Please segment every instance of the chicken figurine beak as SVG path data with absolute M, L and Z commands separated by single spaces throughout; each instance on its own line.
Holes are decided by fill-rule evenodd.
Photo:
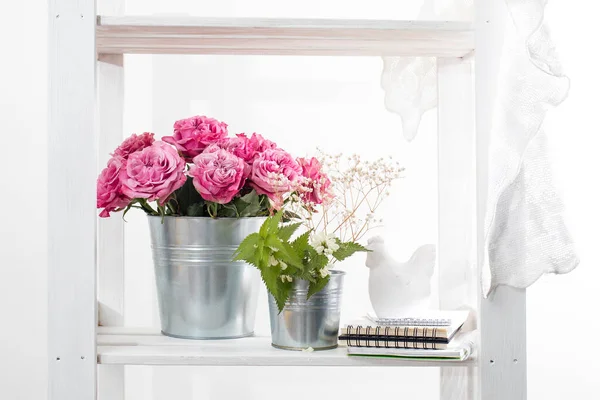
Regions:
M 408 261 L 400 262 L 391 257 L 386 248 L 384 239 L 380 236 L 369 238 L 367 247 L 372 251 L 367 254 L 365 265 L 369 268 L 369 293 L 371 304 L 375 313 L 378 318 L 397 318 L 413 316 L 430 308 L 431 282 L 436 261 L 436 245 L 428 244 L 421 246 L 416 250 Z

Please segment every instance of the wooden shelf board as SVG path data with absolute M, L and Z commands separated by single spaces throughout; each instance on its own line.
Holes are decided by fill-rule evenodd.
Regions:
M 99 54 L 213 54 L 262 55 L 399 56 L 423 56 L 460 57 L 470 54 L 474 48 L 474 35 L 471 23 L 452 21 L 400 21 L 378 20 L 343 20 L 319 19 L 313 20 L 291 19 L 248 19 L 226 18 L 131 16 L 119 17 L 99 16 L 97 27 L 97 50 Z
M 384 366 L 436 367 L 445 366 L 467 366 L 474 365 L 474 360 L 458 361 L 427 361 L 386 358 L 348 357 L 345 346 L 334 350 L 310 352 L 278 350 L 271 346 L 270 337 L 252 337 L 240 339 L 201 341 L 178 339 L 167 337 L 155 331 L 126 328 L 98 328 L 98 364 L 134 365 L 158 365 L 223 366 L 347 366 L 351 367 Z

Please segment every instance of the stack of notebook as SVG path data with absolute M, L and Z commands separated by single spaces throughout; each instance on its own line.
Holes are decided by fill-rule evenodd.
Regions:
M 458 338 L 458 333 L 468 317 L 468 311 L 447 311 L 414 318 L 380 319 L 371 316 L 342 328 L 340 338 L 341 344 L 347 344 L 349 355 L 374 356 L 390 356 L 406 358 L 430 358 L 462 360 L 470 356 L 470 344 Z

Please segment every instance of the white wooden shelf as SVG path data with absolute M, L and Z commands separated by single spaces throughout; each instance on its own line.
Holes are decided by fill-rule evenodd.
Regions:
M 98 16 L 96 33 L 97 53 L 102 54 L 186 54 L 309 55 L 419 56 L 462 57 L 472 52 L 474 48 L 474 35 L 471 24 L 467 22 L 429 21 L 345 20 L 257 19 L 182 17 Z
M 426 366 L 430 367 L 451 366 L 472 366 L 476 363 L 471 359 L 463 361 L 425 361 L 387 358 L 353 357 L 348 356 L 346 348 L 341 346 L 334 350 L 312 352 L 288 351 L 272 348 L 269 337 L 252 337 L 240 339 L 204 341 L 178 339 L 167 337 L 154 331 L 126 328 L 100 328 L 98 336 L 98 363 L 118 365 L 160 365 L 231 366 L 348 366 L 352 367 L 367 366 Z

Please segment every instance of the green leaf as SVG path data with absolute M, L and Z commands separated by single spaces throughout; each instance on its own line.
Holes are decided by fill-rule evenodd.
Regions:
M 258 240 L 258 244 L 255 250 L 255 256 L 257 261 L 256 265 L 260 268 L 262 269 L 268 267 L 268 262 L 269 256 L 271 253 L 265 245 L 264 240 L 264 239 L 259 236 Z
M 178 214 L 185 216 L 192 205 L 201 204 L 195 207 L 203 207 L 205 202 L 200 195 L 193 185 L 193 179 L 190 177 L 188 177 L 185 183 L 181 188 L 177 189 L 174 193 L 177 204 Z M 198 214 L 197 208 L 193 209 Z M 195 216 L 202 216 L 200 215 L 192 215 Z
M 189 206 L 188 206 L 187 210 L 185 214 L 182 214 L 192 217 L 201 217 L 205 215 L 204 204 L 205 203 L 195 203 Z
M 261 270 L 261 277 L 267 289 L 279 303 L 280 294 L 279 285 L 281 283 L 277 269 L 273 268 L 265 268 Z
M 339 261 L 342 261 L 357 252 L 369 252 L 370 250 L 359 244 L 354 242 L 346 242 L 344 243 L 338 240 L 339 249 L 333 253 L 333 257 Z
M 288 242 L 283 242 L 275 235 L 270 234 L 265 241 L 265 245 L 272 249 L 277 251 L 277 258 L 283 261 L 287 264 L 303 270 L 304 268 L 302 263 L 302 259 L 298 256 L 292 247 Z
M 308 269 L 300 274 L 299 278 L 307 281 L 315 283 L 317 280 L 317 278 L 311 274 L 311 273 Z
M 308 231 L 296 238 L 291 244 L 292 247 L 299 258 L 303 260 L 309 247 L 309 235 L 312 232 Z
M 227 204 L 221 204 L 218 209 L 217 214 L 218 217 L 233 218 L 238 217 L 240 216 L 236 207 L 234 204 L 229 203 Z
M 279 226 L 282 216 L 282 211 L 278 211 L 276 214 L 271 217 L 267 219 L 268 225 L 267 224 L 267 229 L 269 233 L 277 234 L 278 230 L 279 230 Z
M 291 237 L 302 224 L 302 223 L 298 222 L 300 223 L 295 223 L 286 225 L 282 227 L 280 227 L 278 234 L 279 238 L 283 241 L 288 241 Z
M 278 297 L 276 299 L 277 304 L 279 313 L 282 312 L 288 299 L 293 287 L 293 282 L 282 282 L 280 278 L 278 283 L 279 291 Z
M 309 271 L 313 270 L 317 271 L 321 269 L 329 264 L 329 259 L 326 255 L 322 254 L 318 254 L 315 249 L 311 246 L 309 246 L 308 251 L 309 257 L 308 255 L 309 261 L 308 259 L 307 266 Z
M 316 281 L 317 282 L 310 282 L 309 287 L 309 289 L 307 295 L 307 299 L 310 299 L 311 296 L 321 291 L 328 283 L 330 279 L 329 275 L 324 278 L 319 277 Z
M 253 190 L 243 196 L 235 198 L 232 203 L 235 207 L 240 217 L 257 216 L 260 210 L 260 199 L 258 194 Z
M 257 257 L 257 249 L 260 237 L 256 232 L 247 236 L 240 244 L 234 253 L 233 261 L 245 261 L 249 263 L 258 267 L 259 265 L 259 260 Z
M 266 238 L 269 232 L 269 220 L 274 217 L 270 217 L 266 219 L 261 226 L 259 231 L 259 235 L 263 238 Z

